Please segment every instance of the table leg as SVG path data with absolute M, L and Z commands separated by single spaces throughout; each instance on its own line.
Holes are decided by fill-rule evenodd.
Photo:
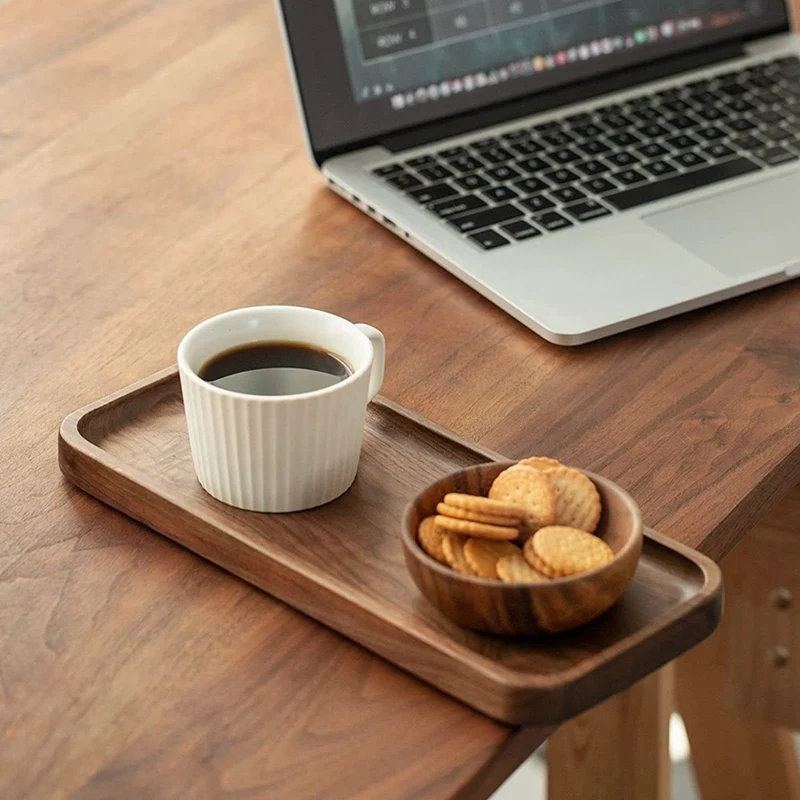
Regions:
M 563 725 L 548 741 L 548 800 L 670 800 L 670 766 L 668 740 L 669 719 L 672 709 L 672 671 L 669 665 L 627 690 Z

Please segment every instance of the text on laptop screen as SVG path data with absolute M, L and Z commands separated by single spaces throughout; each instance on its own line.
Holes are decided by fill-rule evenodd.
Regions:
M 475 93 L 498 84 L 627 51 L 686 38 L 702 32 L 732 26 L 763 14 L 769 4 L 766 0 L 334 0 L 354 98 L 357 103 L 382 102 L 398 112 L 460 94 Z

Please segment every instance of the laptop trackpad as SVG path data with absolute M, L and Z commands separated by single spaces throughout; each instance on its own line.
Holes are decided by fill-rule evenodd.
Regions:
M 797 214 L 800 197 L 800 172 L 723 193 L 708 199 L 688 203 L 680 207 L 645 217 L 647 223 L 726 275 L 740 277 L 769 268 L 782 267 L 800 260 L 800 219 Z

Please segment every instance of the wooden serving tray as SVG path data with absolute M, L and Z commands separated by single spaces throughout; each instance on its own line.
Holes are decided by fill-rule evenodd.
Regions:
M 525 640 L 491 637 L 461 629 L 439 614 L 418 592 L 405 568 L 399 533 L 404 506 L 421 488 L 446 473 L 500 457 L 383 399 L 369 407 L 360 471 L 352 488 L 335 502 L 314 510 L 277 516 L 241 511 L 214 500 L 199 487 L 192 466 L 177 369 L 171 368 L 70 415 L 62 424 L 59 442 L 60 467 L 67 478 L 80 488 L 495 719 L 512 724 L 558 724 L 624 689 L 704 639 L 719 623 L 722 600 L 721 572 L 711 560 L 652 531 L 647 531 L 643 554 L 631 588 L 610 612 L 579 630 L 546 638 Z

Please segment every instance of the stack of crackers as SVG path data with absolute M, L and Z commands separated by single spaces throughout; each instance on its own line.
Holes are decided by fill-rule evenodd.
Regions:
M 579 471 L 565 466 L 553 458 L 534 457 L 523 460 L 502 472 L 494 481 L 486 497 L 455 493 L 446 495 L 437 506 L 437 515 L 423 519 L 418 528 L 418 543 L 428 555 L 459 573 L 511 583 L 537 583 L 594 570 L 610 562 L 614 556 L 607 544 L 594 534 L 602 513 L 601 499 L 593 482 Z

